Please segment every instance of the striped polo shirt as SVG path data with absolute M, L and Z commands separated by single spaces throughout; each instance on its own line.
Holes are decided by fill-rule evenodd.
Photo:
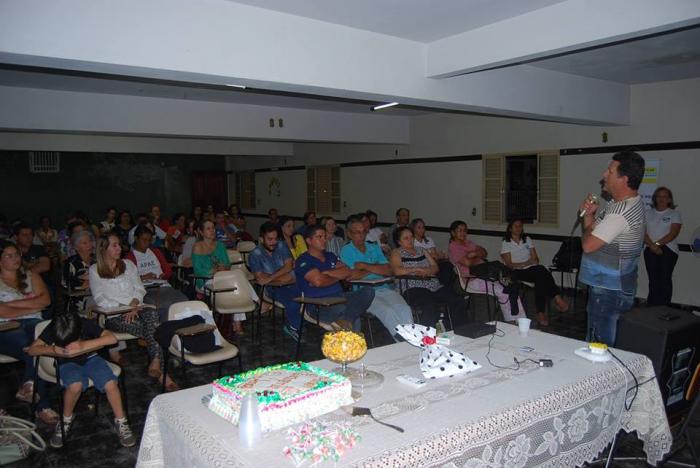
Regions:
M 619 290 L 628 294 L 636 294 L 638 261 L 642 250 L 645 231 L 645 206 L 639 195 L 625 200 L 610 203 L 598 212 L 592 234 L 607 243 L 596 251 L 583 254 L 581 263 L 580 280 L 585 284 L 596 287 L 613 290 Z

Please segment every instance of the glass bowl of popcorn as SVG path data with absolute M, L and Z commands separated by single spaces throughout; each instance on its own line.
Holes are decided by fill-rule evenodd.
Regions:
M 367 351 L 367 344 L 364 336 L 362 333 L 350 331 L 333 331 L 324 334 L 321 346 L 323 355 L 329 360 L 341 365 L 331 371 L 345 376 L 350 380 L 354 388 L 360 387 L 363 388 L 379 385 L 383 380 L 383 376 L 371 370 L 367 370 L 364 364 L 357 368 L 349 367 L 348 364 L 355 362 L 363 358 Z

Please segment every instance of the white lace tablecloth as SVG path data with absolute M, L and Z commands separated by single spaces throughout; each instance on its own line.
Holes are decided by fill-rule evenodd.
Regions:
M 368 368 L 382 373 L 386 379 L 381 387 L 364 391 L 358 406 L 370 407 L 377 418 L 405 428 L 404 434 L 377 424 L 365 417 L 351 418 L 341 410 L 321 417 L 324 421 L 351 421 L 362 437 L 362 441 L 339 460 L 338 466 L 387 467 L 423 466 L 474 467 L 575 466 L 594 459 L 612 441 L 618 430 L 635 431 L 643 443 L 648 463 L 655 464 L 669 451 L 672 440 L 657 382 L 653 380 L 641 385 L 629 411 L 624 408 L 625 393 L 634 384 L 631 375 L 616 362 L 592 363 L 574 355 L 573 351 L 585 343 L 532 330 L 528 336 L 521 337 L 514 326 L 498 323 L 506 335 L 493 339 L 490 359 L 495 365 L 512 366 L 514 355 L 518 360 L 548 358 L 554 360 L 554 368 L 542 368 L 528 361 L 517 369 L 499 369 L 489 365 L 486 359 L 488 336 L 474 340 L 455 336 L 450 348 L 463 352 L 484 366 L 477 371 L 466 375 L 429 381 L 425 387 L 417 390 L 400 383 L 394 378 L 402 373 L 419 376 L 417 348 L 401 343 L 370 350 L 362 361 Z M 137 467 L 215 467 L 294 466 L 281 452 L 286 443 L 286 429 L 270 433 L 251 451 L 238 444 L 237 428 L 208 410 L 200 401 L 210 393 L 210 385 L 206 385 L 156 397 L 150 406 L 141 442 Z M 615 351 L 642 383 L 654 376 L 651 362 L 645 356 L 621 351 Z M 330 369 L 334 363 L 319 361 L 313 364 Z M 524 346 L 534 347 L 534 351 L 527 353 L 519 349 Z

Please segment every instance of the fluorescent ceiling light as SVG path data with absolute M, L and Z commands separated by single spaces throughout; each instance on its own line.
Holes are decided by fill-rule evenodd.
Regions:
M 399 104 L 398 102 L 389 102 L 391 103 L 387 103 L 378 105 L 371 107 L 371 111 L 375 111 L 380 110 L 386 108 L 395 106 Z
M 230 87 L 242 89 L 246 89 L 246 87 L 245 85 L 231 84 L 225 84 L 225 86 Z

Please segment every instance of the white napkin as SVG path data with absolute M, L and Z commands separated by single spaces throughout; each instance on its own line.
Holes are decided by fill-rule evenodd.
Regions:
M 408 342 L 413 345 L 421 348 L 420 361 L 420 368 L 425 378 L 434 379 L 440 377 L 450 377 L 460 374 L 475 371 L 483 366 L 470 359 L 462 353 L 451 350 L 445 346 L 436 343 L 436 329 L 417 324 L 409 324 L 407 325 L 398 325 L 395 330 Z

